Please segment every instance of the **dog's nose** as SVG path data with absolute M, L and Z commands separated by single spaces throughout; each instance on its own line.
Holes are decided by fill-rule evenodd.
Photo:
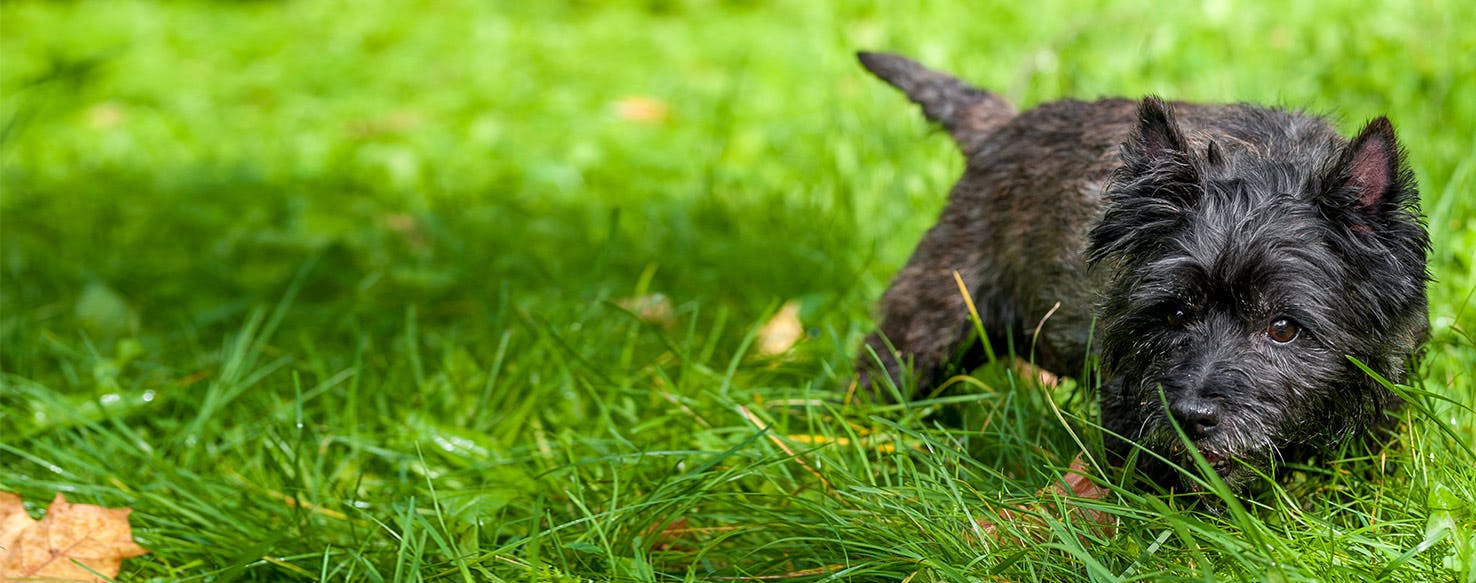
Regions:
M 1215 403 L 1209 400 L 1198 398 L 1180 398 L 1171 405 L 1170 409 L 1176 420 L 1187 435 L 1192 438 L 1204 437 L 1219 421 L 1218 409 Z

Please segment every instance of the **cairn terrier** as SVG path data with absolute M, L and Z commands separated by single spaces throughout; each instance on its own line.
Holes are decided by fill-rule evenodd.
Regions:
M 1428 237 L 1418 209 L 1418 192 L 1391 122 L 1374 118 L 1350 141 L 1316 115 L 1248 104 L 1199 104 L 1146 99 L 1059 100 L 1020 113 L 1001 97 L 897 55 L 861 52 L 859 59 L 870 72 L 899 89 L 948 131 L 968 161 L 944 211 L 883 296 L 879 330 L 869 337 L 858 361 L 861 383 L 876 392 L 884 378 L 922 392 L 981 363 L 980 340 L 1033 357 L 1034 364 L 1059 374 L 1081 374 L 1091 358 L 1099 359 L 1101 413 L 1108 451 L 1121 463 L 1132 455 L 1141 471 L 1168 488 L 1183 480 L 1179 468 L 1196 467 L 1181 434 L 1234 489 L 1281 463 L 1302 461 L 1388 422 L 1400 399 L 1352 362 L 1354 358 L 1388 381 L 1401 382 L 1428 329 L 1426 298 Z M 972 324 L 954 272 L 970 291 L 987 338 L 971 340 Z M 1134 443 L 1153 455 L 1133 455 Z

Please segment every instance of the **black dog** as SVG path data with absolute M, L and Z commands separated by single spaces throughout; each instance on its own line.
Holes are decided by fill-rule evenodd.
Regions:
M 864 67 L 904 92 L 947 129 L 968 160 L 942 215 L 883 296 L 881 330 L 869 338 L 860 358 L 862 383 L 876 389 L 883 373 L 904 387 L 909 366 L 919 391 L 979 364 L 981 355 L 965 351 L 973 329 L 954 272 L 972 294 L 990 347 L 1012 347 L 1046 369 L 1065 374 L 1081 373 L 1092 355 L 1100 356 L 1102 422 L 1110 451 L 1124 459 L 1135 442 L 1184 467 L 1193 467 L 1175 425 L 1227 482 L 1237 487 L 1276 463 L 1301 460 L 1386 422 L 1399 399 L 1349 360 L 1353 357 L 1389 381 L 1400 382 L 1428 328 L 1426 298 L 1428 237 L 1418 211 L 1418 194 L 1391 125 L 1383 116 L 1370 122 L 1350 143 L 1318 116 L 1245 104 L 1211 105 L 1144 100 L 1054 101 L 1018 115 L 1004 99 L 896 55 L 861 53 Z M 1180 475 L 1144 454 L 1143 470 L 1170 486 Z

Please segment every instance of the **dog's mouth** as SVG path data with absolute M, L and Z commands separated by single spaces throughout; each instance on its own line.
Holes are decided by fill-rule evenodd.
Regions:
M 1201 454 L 1204 458 L 1207 464 L 1217 473 L 1223 476 L 1227 473 L 1232 462 L 1232 458 L 1224 454 L 1205 452 L 1202 451 Z
M 1201 447 L 1197 447 L 1199 453 L 1209 467 L 1223 478 L 1234 468 L 1236 457 L 1230 454 Z M 1187 447 L 1182 443 L 1177 443 L 1170 447 L 1170 453 L 1179 460 L 1181 466 L 1185 468 L 1194 468 L 1196 464 L 1193 456 L 1189 454 Z
M 1276 450 L 1270 441 L 1230 431 L 1219 431 L 1209 435 L 1186 438 L 1181 433 L 1160 427 L 1149 427 L 1138 443 L 1155 452 L 1159 460 L 1148 465 L 1160 463 L 1167 465 L 1168 474 L 1178 474 L 1178 479 L 1165 475 L 1164 480 L 1174 480 L 1195 490 L 1207 484 L 1204 480 L 1211 478 L 1211 473 L 1235 491 L 1255 480 L 1257 476 L 1271 471 Z

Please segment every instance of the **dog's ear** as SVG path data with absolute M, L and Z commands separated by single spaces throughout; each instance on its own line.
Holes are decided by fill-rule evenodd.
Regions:
M 1414 187 L 1412 174 L 1405 163 L 1403 153 L 1398 143 L 1393 126 L 1387 118 L 1381 116 L 1369 122 L 1350 143 L 1329 169 L 1324 178 L 1323 194 L 1327 203 L 1338 208 L 1354 210 L 1364 219 L 1378 219 L 1416 203 L 1417 193 Z
M 1170 105 L 1155 95 L 1144 98 L 1138 109 L 1136 124 L 1126 143 L 1122 147 L 1121 154 L 1124 164 L 1133 171 L 1144 172 L 1170 165 L 1179 166 L 1190 166 L 1189 151 L 1187 144 L 1173 116 Z
M 1102 219 L 1089 232 L 1088 261 L 1093 265 L 1113 255 L 1139 259 L 1152 255 L 1151 251 L 1181 224 L 1186 211 L 1198 202 L 1202 190 L 1197 162 L 1173 117 L 1170 105 L 1157 97 L 1144 98 L 1138 109 L 1135 125 L 1120 150 L 1123 165 L 1114 174 L 1105 195 L 1107 201 Z
M 1332 158 L 1323 174 L 1316 200 L 1323 214 L 1335 228 L 1330 234 L 1340 240 L 1344 253 L 1359 256 L 1369 275 L 1386 274 L 1390 277 L 1408 272 L 1407 266 L 1419 266 L 1419 277 L 1411 279 L 1377 279 L 1376 287 L 1382 291 L 1401 285 L 1423 286 L 1428 277 L 1424 270 L 1430 246 L 1429 237 L 1419 210 L 1419 195 L 1414 176 L 1406 161 L 1392 125 L 1387 118 L 1379 117 L 1368 123 L 1341 152 Z

